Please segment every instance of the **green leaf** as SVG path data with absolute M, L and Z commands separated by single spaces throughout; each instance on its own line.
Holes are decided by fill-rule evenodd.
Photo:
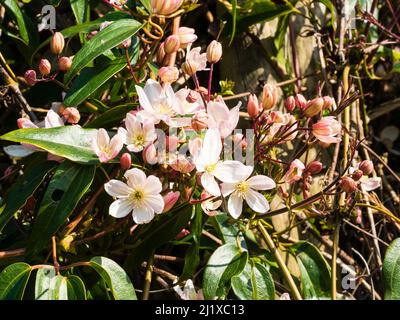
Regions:
M 218 248 L 211 256 L 204 271 L 203 282 L 203 291 L 205 299 L 223 298 L 226 296 L 227 288 L 232 277 L 242 272 L 247 262 L 248 256 L 247 251 L 242 251 L 234 244 L 229 243 Z
M 0 4 L 4 5 L 7 9 L 6 12 L 10 12 L 14 18 L 18 26 L 19 31 L 21 38 L 26 46 L 34 48 L 37 44 L 38 38 L 35 26 L 28 16 L 23 13 L 20 8 L 16 0 L 0 0 Z
M 77 106 L 90 96 L 92 94 L 112 77 L 126 66 L 125 58 L 120 58 L 122 59 L 115 60 L 110 63 L 110 65 L 105 68 L 100 72 L 96 74 L 81 86 L 78 87 L 74 90 L 69 90 L 67 95 L 63 103 L 66 106 Z
M 246 249 L 247 248 L 245 240 L 242 234 L 239 230 L 236 224 L 232 223 L 232 221 L 229 216 L 230 215 L 224 214 L 218 214 L 212 219 L 214 226 L 216 230 L 220 235 L 225 243 L 232 243 L 236 244 L 238 240 L 238 236 L 241 244 L 244 249 Z
M 400 238 L 396 238 L 390 245 L 387 249 L 384 259 L 382 273 L 383 271 L 383 280 L 385 288 L 384 296 L 385 300 L 400 300 Z
M 81 24 L 90 20 L 90 13 L 89 0 L 70 0 L 70 4 L 76 20 L 77 24 Z
M 160 215 L 157 220 L 147 225 L 141 225 L 135 232 L 133 240 L 134 245 L 130 248 L 132 252 L 126 263 L 130 266 L 139 264 L 147 258 L 150 252 L 151 252 L 175 238 L 180 231 L 187 226 L 188 222 L 191 218 L 193 209 L 191 205 L 186 205 L 183 207 L 178 207 L 172 211 Z
M 202 233 L 203 225 L 203 211 L 200 204 L 196 205 L 195 214 L 193 219 L 191 223 L 190 233 L 193 239 L 193 243 L 191 244 L 186 253 L 185 258 L 184 268 L 182 273 L 179 280 L 185 280 L 191 278 L 195 272 L 200 262 L 200 257 L 199 253 L 200 245 L 200 238 Z
M 0 273 L 0 300 L 22 300 L 26 286 L 32 269 L 30 265 L 22 262 L 18 262 L 8 266 Z
M 229 43 L 229 47 L 232 43 L 236 32 L 237 16 L 237 0 L 231 0 L 232 8 L 232 13 L 231 11 L 232 19 L 232 30 Z
M 335 7 L 331 1 L 329 0 L 320 0 L 318 1 L 325 5 L 330 12 L 331 14 L 331 22 L 332 26 L 334 29 L 335 31 L 335 16 L 336 12 Z
M 312 244 L 308 242 L 298 242 L 290 248 L 295 251 L 296 258 L 299 265 L 301 282 L 302 292 L 305 299 L 328 298 L 330 297 L 331 289 L 331 277 L 329 265 L 316 247 Z
M 98 163 L 98 158 L 91 148 L 92 139 L 96 137 L 97 130 L 93 129 L 85 129 L 76 125 L 74 126 L 65 126 L 50 128 L 38 128 L 20 129 L 12 131 L 0 137 L 0 139 L 16 142 L 30 144 L 45 150 L 53 154 L 70 160 L 76 162 L 89 165 Z
M 86 291 L 85 286 L 82 280 L 82 279 L 77 276 L 73 275 L 69 275 L 68 277 L 67 275 L 67 284 L 68 300 L 86 300 Z
M 231 281 L 233 291 L 240 299 L 245 300 L 274 300 L 275 296 L 275 288 L 272 276 L 268 270 L 265 266 L 259 263 L 255 263 L 252 261 L 248 261 L 244 269 L 240 274 L 233 277 Z
M 35 299 L 38 300 L 50 300 L 51 298 L 50 289 L 50 285 L 53 278 L 55 278 L 56 274 L 55 268 L 49 265 L 48 267 L 38 269 L 36 276 L 35 283 Z
M 94 178 L 95 170 L 95 166 L 83 166 L 65 160 L 57 169 L 48 186 L 40 205 L 39 211 L 33 225 L 33 229 L 28 241 L 27 253 L 32 254 L 44 248 L 48 241 L 66 221 L 90 186 Z
M 78 51 L 74 57 L 72 65 L 70 69 L 65 76 L 64 81 L 65 83 L 69 83 L 76 74 L 81 70 L 90 62 L 107 50 L 115 47 L 135 34 L 143 25 L 133 19 L 122 19 L 117 21 L 116 21 L 99 32 Z
M 67 278 L 61 275 L 57 275 L 50 280 L 49 295 L 49 300 L 68 300 Z
M 140 0 L 140 1 L 145 8 L 150 14 L 152 11 L 150 0 Z
M 110 109 L 100 115 L 88 123 L 85 127 L 88 128 L 103 128 L 110 127 L 116 125 L 117 125 L 125 118 L 127 113 L 130 111 L 134 110 L 134 107 L 138 105 L 135 104 L 126 104 L 118 106 L 117 106 Z
M 32 195 L 42 182 L 48 173 L 52 170 L 56 163 L 51 161 L 38 162 L 40 163 L 35 162 L 23 171 L 25 172 L 9 190 L 5 198 L 5 206 L 4 210 L 0 213 L 0 232 L 7 223 L 12 217 L 20 208 L 24 206 L 29 197 Z
M 119 300 L 137 300 L 135 290 L 128 276 L 124 270 L 115 262 L 109 258 L 97 256 L 98 257 L 93 257 L 90 261 L 90 265 L 104 280 L 107 284 L 111 291 L 114 299 Z

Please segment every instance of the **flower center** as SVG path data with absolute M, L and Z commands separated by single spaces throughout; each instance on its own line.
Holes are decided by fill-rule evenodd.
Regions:
M 144 136 L 141 134 L 139 134 L 135 136 L 133 140 L 135 140 L 132 142 L 136 145 L 139 145 L 140 146 L 144 145 L 145 141 Z
M 215 170 L 216 166 L 216 164 L 210 164 L 212 165 L 208 165 L 205 169 L 205 170 L 207 173 L 211 173 Z
M 247 182 L 245 181 L 243 181 L 237 184 L 235 189 L 237 189 L 235 190 L 241 194 L 245 194 L 249 189 L 249 186 Z
M 132 200 L 134 202 L 139 202 L 143 199 L 144 195 L 142 191 L 138 190 L 134 190 L 131 194 L 130 196 L 130 200 Z
M 172 116 L 174 113 L 171 106 L 170 105 L 167 101 L 160 101 L 156 108 L 159 113 L 163 115 L 167 115 Z

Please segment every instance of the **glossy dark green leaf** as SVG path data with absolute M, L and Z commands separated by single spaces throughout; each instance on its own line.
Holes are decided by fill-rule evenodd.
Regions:
M 56 272 L 54 267 L 49 265 L 48 267 L 38 269 L 35 280 L 35 299 L 38 300 L 50 300 L 51 298 L 50 287 L 52 279 L 56 277 Z
M 5 11 L 11 13 L 16 22 L 18 26 L 20 37 L 23 41 L 26 46 L 33 48 L 37 45 L 38 38 L 37 33 L 35 29 L 35 26 L 28 16 L 24 14 L 18 4 L 18 1 L 14 0 L 0 0 L 0 4 L 4 5 L 7 10 Z
M 90 266 L 103 278 L 107 285 L 110 289 L 115 300 L 137 300 L 135 290 L 128 276 L 124 270 L 117 263 L 110 259 L 105 257 L 93 257 L 90 261 Z
M 77 24 L 81 24 L 90 20 L 90 11 L 89 0 L 70 0 L 70 4 L 76 20 Z
M 400 238 L 396 238 L 390 245 L 387 249 L 384 259 L 382 273 L 383 271 L 383 278 L 385 289 L 384 296 L 385 300 L 400 300 Z
M 114 22 L 99 32 L 78 51 L 74 57 L 72 65 L 70 69 L 65 76 L 64 81 L 68 84 L 75 75 L 81 71 L 87 64 L 106 51 L 115 47 L 135 34 L 143 25 L 133 19 L 122 19 Z
M 245 300 L 274 300 L 275 296 L 275 288 L 272 276 L 268 270 L 265 266 L 259 263 L 255 263 L 252 261 L 248 261 L 243 271 L 239 274 L 233 277 L 231 281 L 233 291 L 240 299 Z
M 119 124 L 126 116 L 128 112 L 136 109 L 137 105 L 135 104 L 126 104 L 114 107 L 106 111 L 88 123 L 85 127 L 88 128 L 105 128 L 114 126 Z
M 16 142 L 30 144 L 45 150 L 55 155 L 63 157 L 72 161 L 84 164 L 93 164 L 98 163 L 98 158 L 91 148 L 91 144 L 94 137 L 96 136 L 97 130 L 93 129 L 85 129 L 77 126 L 65 126 L 50 128 L 38 128 L 20 129 L 12 131 L 0 137 L 0 139 Z
M 190 234 L 192 235 L 193 243 L 189 247 L 186 253 L 185 258 L 184 268 L 182 273 L 179 280 L 185 280 L 191 278 L 195 272 L 200 262 L 200 256 L 199 252 L 200 244 L 200 239 L 203 227 L 203 212 L 200 204 L 196 205 L 194 218 L 191 222 Z
M 123 69 L 126 65 L 126 61 L 125 58 L 112 61 L 108 66 L 98 73 L 93 76 L 81 86 L 78 87 L 74 90 L 69 90 L 63 102 L 65 106 L 72 106 L 76 107 L 85 100 L 91 95 L 99 88 L 117 73 Z
M 46 176 L 54 167 L 56 163 L 51 161 L 43 161 L 45 162 L 33 163 L 32 165 L 25 169 L 24 173 L 10 189 L 9 189 L 4 201 L 5 201 L 5 205 L 4 209 L 0 214 L 0 232 L 7 223 L 12 217 L 20 208 L 24 206 L 29 197 L 32 195 L 42 182 Z
M 230 219 L 229 215 L 225 214 L 219 214 L 214 216 L 212 220 L 215 228 L 218 233 L 221 237 L 224 243 L 232 243 L 236 244 L 239 240 L 243 248 L 247 248 L 245 240 L 242 234 L 239 230 L 234 220 Z
M 70 275 L 68 276 L 67 277 L 67 284 L 68 300 L 86 300 L 86 291 L 84 283 L 80 277 L 74 275 Z
M 34 221 L 32 232 L 28 240 L 27 252 L 32 254 L 44 248 L 50 239 L 65 222 L 79 202 L 90 186 L 94 178 L 95 170 L 95 166 L 84 166 L 67 161 L 64 161 L 57 169 L 48 186 L 40 205 L 39 211 Z
M 306 242 L 300 242 L 293 245 L 291 248 L 295 253 L 300 270 L 301 286 L 304 299 L 325 299 L 330 297 L 331 291 L 331 277 L 329 265 L 316 247 L 310 243 Z
M 50 280 L 49 295 L 49 300 L 68 300 L 67 278 L 61 275 L 57 275 Z
M 192 215 L 192 206 L 187 204 L 184 208 L 178 207 L 177 209 L 170 212 L 161 214 L 156 221 L 153 221 L 149 224 L 140 226 L 135 232 L 133 240 L 134 245 L 130 248 L 131 254 L 128 258 L 127 265 L 132 266 L 137 266 L 148 257 L 149 253 L 160 247 L 176 237 L 176 236 L 182 229 L 186 227 Z
M 0 274 L 0 300 L 22 300 L 26 286 L 32 269 L 30 265 L 22 262 L 18 262 L 10 265 L 5 268 Z
M 223 298 L 226 296 L 227 288 L 232 277 L 241 273 L 246 265 L 248 257 L 248 252 L 240 249 L 234 244 L 229 243 L 220 247 L 214 251 L 209 260 L 205 269 L 203 277 L 203 291 L 205 299 Z

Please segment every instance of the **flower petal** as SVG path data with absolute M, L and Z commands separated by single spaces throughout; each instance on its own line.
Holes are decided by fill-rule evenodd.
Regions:
M 236 183 L 222 183 L 221 186 L 222 195 L 225 197 L 234 192 L 237 185 Z
M 125 178 L 127 178 L 127 182 L 130 187 L 134 188 L 138 188 L 142 189 L 146 181 L 146 177 L 145 173 L 141 170 L 136 168 L 132 168 L 134 169 L 127 170 L 124 175 Z
M 46 117 L 45 118 L 45 128 L 50 128 L 55 127 L 64 126 L 64 123 L 60 116 L 57 113 L 50 109 L 47 113 Z
M 110 138 L 106 130 L 102 128 L 98 130 L 96 140 L 97 146 L 99 149 L 106 148 L 108 145 L 110 141 Z
M 146 181 L 144 185 L 144 189 L 146 193 L 153 194 L 159 194 L 162 190 L 162 185 L 160 180 L 158 177 L 151 175 L 149 176 L 148 176 Z
M 219 186 L 217 182 L 213 176 L 206 172 L 204 173 L 203 173 L 201 177 L 201 181 L 202 185 L 207 192 L 214 196 L 220 196 L 221 194 Z
M 243 205 L 243 201 L 242 197 L 235 192 L 236 193 L 231 194 L 228 201 L 228 210 L 230 214 L 234 219 L 238 219 L 240 216 L 242 212 Z
M 110 196 L 117 197 L 125 197 L 129 196 L 133 189 L 123 182 L 118 180 L 112 179 L 104 185 L 105 190 Z
M 122 218 L 128 215 L 132 210 L 133 209 L 131 201 L 127 199 L 118 199 L 111 204 L 109 208 L 109 214 L 114 217 L 117 218 Z
M 266 176 L 262 175 L 257 175 L 248 179 L 247 182 L 252 189 L 261 190 L 267 190 L 275 188 L 276 186 L 275 181 L 270 178 Z
M 231 183 L 235 183 L 246 180 L 251 174 L 253 170 L 253 166 L 247 166 L 240 162 L 235 160 L 228 160 L 223 162 L 218 163 L 214 171 L 213 170 L 213 175 L 223 182 Z
M 134 208 L 132 215 L 133 217 L 134 222 L 138 224 L 142 224 L 149 223 L 154 217 L 154 210 L 151 208 L 144 205 L 143 206 Z
M 380 177 L 376 177 L 374 178 L 369 178 L 364 181 L 363 179 L 361 182 L 362 190 L 366 191 L 367 192 L 374 190 L 380 187 L 381 185 L 381 179 Z
M 151 207 L 154 211 L 154 212 L 158 214 L 163 212 L 164 206 L 164 201 L 163 197 L 159 194 L 155 195 L 146 195 L 144 200 L 147 206 Z
M 217 129 L 209 129 L 206 133 L 200 153 L 198 158 L 198 162 L 206 166 L 217 163 L 219 159 L 220 154 L 222 150 L 222 144 L 220 135 Z
M 246 203 L 248 204 L 250 208 L 256 212 L 260 213 L 264 213 L 268 211 L 270 207 L 268 202 L 262 194 L 251 189 L 250 189 L 246 192 L 245 197 Z

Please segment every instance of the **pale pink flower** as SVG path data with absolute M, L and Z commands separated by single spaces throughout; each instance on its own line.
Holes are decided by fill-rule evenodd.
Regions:
M 315 137 L 319 140 L 324 143 L 329 143 L 327 144 L 339 142 L 341 139 L 337 136 L 340 135 L 341 130 L 341 126 L 339 122 L 332 116 L 328 116 L 323 118 L 316 123 L 312 125 L 312 132 Z
M 192 171 L 195 167 L 195 164 L 186 157 L 185 155 L 181 154 L 176 155 L 171 153 L 169 155 L 169 164 L 173 170 L 183 173 L 188 173 Z
M 178 285 L 174 286 L 173 288 L 182 300 L 204 300 L 204 297 L 201 289 L 197 291 L 196 290 L 191 279 L 190 281 L 190 279 L 186 281 L 185 285 L 182 290 Z
M 180 40 L 180 44 L 181 48 L 185 49 L 190 44 L 191 44 L 197 40 L 197 35 L 195 34 L 195 30 L 192 28 L 184 27 L 180 27 L 178 31 L 178 35 Z
M 123 218 L 132 212 L 133 220 L 138 224 L 148 223 L 154 218 L 155 214 L 163 213 L 164 205 L 164 200 L 160 193 L 162 190 L 162 185 L 159 179 L 152 175 L 146 177 L 145 173 L 142 170 L 134 168 L 125 172 L 124 176 L 127 180 L 127 183 L 113 179 L 104 185 L 106 192 L 113 197 L 118 198 L 111 205 L 109 209 L 109 214 L 116 218 Z
M 178 191 L 173 192 L 172 190 L 165 195 L 163 196 L 164 204 L 163 214 L 165 212 L 167 212 L 172 209 L 172 208 L 178 200 L 180 196 L 180 192 Z
M 185 64 L 181 66 L 183 67 L 184 72 L 191 76 L 195 74 L 196 72 L 205 70 L 207 65 L 207 58 L 206 53 L 200 53 L 201 51 L 201 47 L 196 47 L 187 52 Z
M 210 101 L 207 105 L 207 111 L 209 118 L 208 125 L 210 129 L 214 128 L 218 129 L 222 138 L 226 138 L 236 127 L 238 123 L 239 119 L 239 113 L 240 103 L 235 107 L 230 110 L 229 109 L 222 99 L 218 101 Z
M 287 172 L 286 173 L 283 178 L 286 183 L 291 184 L 301 179 L 303 172 L 305 169 L 305 165 L 298 159 L 294 159 L 296 160 L 292 161 Z
M 206 190 L 203 190 L 201 194 L 201 198 L 202 202 L 201 203 L 201 207 L 204 213 L 205 213 L 209 216 L 214 216 L 218 214 L 218 211 L 216 211 L 221 205 L 222 204 L 222 200 L 215 200 L 216 198 L 211 196 Z
M 129 113 L 127 113 L 125 121 L 126 129 L 122 127 L 118 128 L 118 134 L 125 145 L 127 145 L 127 149 L 132 152 L 139 152 L 152 143 L 153 143 L 157 136 L 155 130 L 154 123 L 146 119 L 143 124 L 139 120 L 137 117 Z
M 187 115 L 196 113 L 201 110 L 204 110 L 205 108 L 203 101 L 199 92 L 185 88 L 184 88 L 182 89 L 181 89 L 175 93 L 176 98 L 179 100 L 179 104 L 177 106 L 177 112 L 181 115 Z
M 381 178 L 379 177 L 367 177 L 369 176 L 364 174 L 357 182 L 360 184 L 361 191 L 362 190 L 366 192 L 372 191 L 380 187 L 381 185 Z M 352 174 L 357 170 L 361 170 L 360 168 L 360 164 L 361 164 L 365 161 L 358 163 L 357 163 L 355 167 L 350 167 L 349 169 L 349 173 Z
M 252 210 L 258 213 L 264 213 L 268 211 L 270 207 L 268 202 L 264 196 L 255 190 L 267 190 L 275 188 L 276 186 L 275 182 L 269 177 L 262 175 L 258 175 L 250 177 L 253 171 L 253 166 L 247 166 L 235 160 L 236 164 L 234 170 L 225 172 L 226 180 L 230 180 L 232 181 L 222 183 L 221 187 L 223 196 L 225 197 L 230 195 L 228 202 L 228 210 L 231 216 L 236 219 L 240 217 L 243 207 L 243 200 L 247 203 Z
M 144 162 L 152 165 L 156 164 L 158 162 L 158 158 L 156 145 L 152 143 L 144 149 L 142 154 Z
M 183 2 L 183 0 L 151 0 L 151 6 L 153 13 L 163 15 L 169 15 L 173 13 L 179 9 Z
M 99 158 L 100 162 L 107 162 L 113 159 L 118 155 L 121 150 L 123 146 L 123 142 L 120 136 L 117 133 L 110 141 L 110 137 L 105 129 L 102 128 L 97 131 L 97 136 L 93 139 L 92 144 L 92 149 Z

